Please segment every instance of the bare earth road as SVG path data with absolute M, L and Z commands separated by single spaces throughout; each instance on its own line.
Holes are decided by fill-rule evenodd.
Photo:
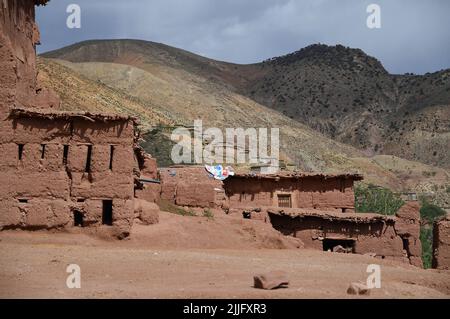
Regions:
M 194 231 L 196 227 L 214 228 L 211 223 L 205 222 L 199 217 L 175 217 L 162 215 L 162 226 L 137 226 L 134 238 L 124 241 L 107 241 L 82 234 L 12 231 L 0 232 L 0 298 L 210 298 L 350 298 L 346 291 L 350 282 L 367 280 L 367 264 L 377 263 L 381 265 L 381 288 L 372 290 L 370 298 L 450 298 L 450 272 L 420 269 L 407 265 L 360 255 L 341 254 L 302 249 L 273 249 L 249 247 L 229 248 L 195 248 L 195 242 L 184 248 L 178 244 L 171 248 L 150 239 L 140 234 L 149 232 L 149 227 L 154 227 L 154 233 L 163 235 L 164 224 L 171 229 L 184 226 L 177 230 Z M 272 270 L 284 270 L 290 278 L 290 288 L 267 291 L 253 288 L 253 275 Z M 67 276 L 66 267 L 73 263 L 81 266 L 81 289 L 69 289 L 66 285 Z

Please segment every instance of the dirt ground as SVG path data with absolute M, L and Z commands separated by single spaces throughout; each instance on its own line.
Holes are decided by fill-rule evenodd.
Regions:
M 361 255 L 342 254 L 295 248 L 299 243 L 279 235 L 265 223 L 216 215 L 213 220 L 203 217 L 184 217 L 162 212 L 159 225 L 135 225 L 130 240 L 107 240 L 77 231 L 66 233 L 57 233 L 46 231 L 32 232 L 13 230 L 0 232 L 0 298 L 7 298 L 322 298 L 353 298 L 345 293 L 350 282 L 359 281 L 365 282 L 367 264 L 381 264 L 381 288 L 371 290 L 371 298 L 450 298 L 450 271 L 424 270 L 408 265 Z M 289 288 L 266 291 L 253 288 L 253 275 L 272 270 L 284 270 L 290 279 Z M 66 285 L 67 274 L 66 269 L 69 264 L 78 264 L 81 268 L 81 288 L 69 289 Z

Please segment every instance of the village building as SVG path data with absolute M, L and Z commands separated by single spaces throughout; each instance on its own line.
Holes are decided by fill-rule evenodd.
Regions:
M 0 152 L 0 179 L 2 183 L 0 187 L 0 229 L 45 229 L 89 226 L 102 229 L 112 235 L 121 238 L 129 234 L 134 218 L 134 194 L 145 189 L 139 179 L 141 170 L 149 174 L 156 170 L 154 161 L 137 146 L 138 137 L 137 121 L 134 117 L 110 114 L 96 114 L 85 112 L 68 112 L 59 110 L 59 99 L 56 94 L 40 86 L 37 80 L 35 47 L 39 42 L 39 33 L 35 20 L 35 5 L 44 5 L 48 1 L 16 0 L 2 0 L 0 4 Z

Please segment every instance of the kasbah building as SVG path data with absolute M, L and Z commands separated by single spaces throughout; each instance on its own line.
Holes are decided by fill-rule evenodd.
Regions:
M 40 40 L 38 27 L 35 22 L 35 6 L 45 5 L 49 0 L 1 0 L 0 5 L 0 155 L 0 230 L 19 229 L 26 231 L 45 229 L 63 230 L 78 227 L 89 233 L 105 235 L 120 239 L 129 236 L 136 218 L 147 224 L 158 223 L 158 201 L 165 200 L 182 207 L 209 208 L 271 224 L 277 230 L 287 236 L 292 236 L 302 241 L 305 248 L 371 255 L 377 258 L 397 260 L 422 268 L 419 205 L 417 201 L 409 201 L 394 216 L 366 213 L 355 213 L 354 182 L 364 178 L 357 174 L 333 174 L 290 172 L 268 174 L 240 173 L 221 181 L 210 178 L 202 166 L 176 166 L 158 169 L 155 160 L 138 145 L 140 135 L 137 118 L 116 114 L 97 114 L 86 112 L 70 112 L 59 110 L 59 96 L 38 83 L 36 69 L 36 46 Z M 450 269 L 450 218 L 444 218 L 434 224 L 434 247 L 433 268 Z

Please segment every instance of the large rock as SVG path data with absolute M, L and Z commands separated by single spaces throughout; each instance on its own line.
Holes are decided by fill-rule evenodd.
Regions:
M 135 205 L 134 208 L 135 212 L 135 216 L 141 220 L 145 225 L 155 224 L 159 222 L 159 207 L 157 204 L 143 200 L 139 199 L 135 199 L 134 201 Z
M 269 289 L 267 290 L 279 288 L 286 287 L 289 285 L 289 281 L 285 272 L 281 271 L 273 271 L 271 272 L 254 276 L 254 286 L 255 288 L 264 289 Z

